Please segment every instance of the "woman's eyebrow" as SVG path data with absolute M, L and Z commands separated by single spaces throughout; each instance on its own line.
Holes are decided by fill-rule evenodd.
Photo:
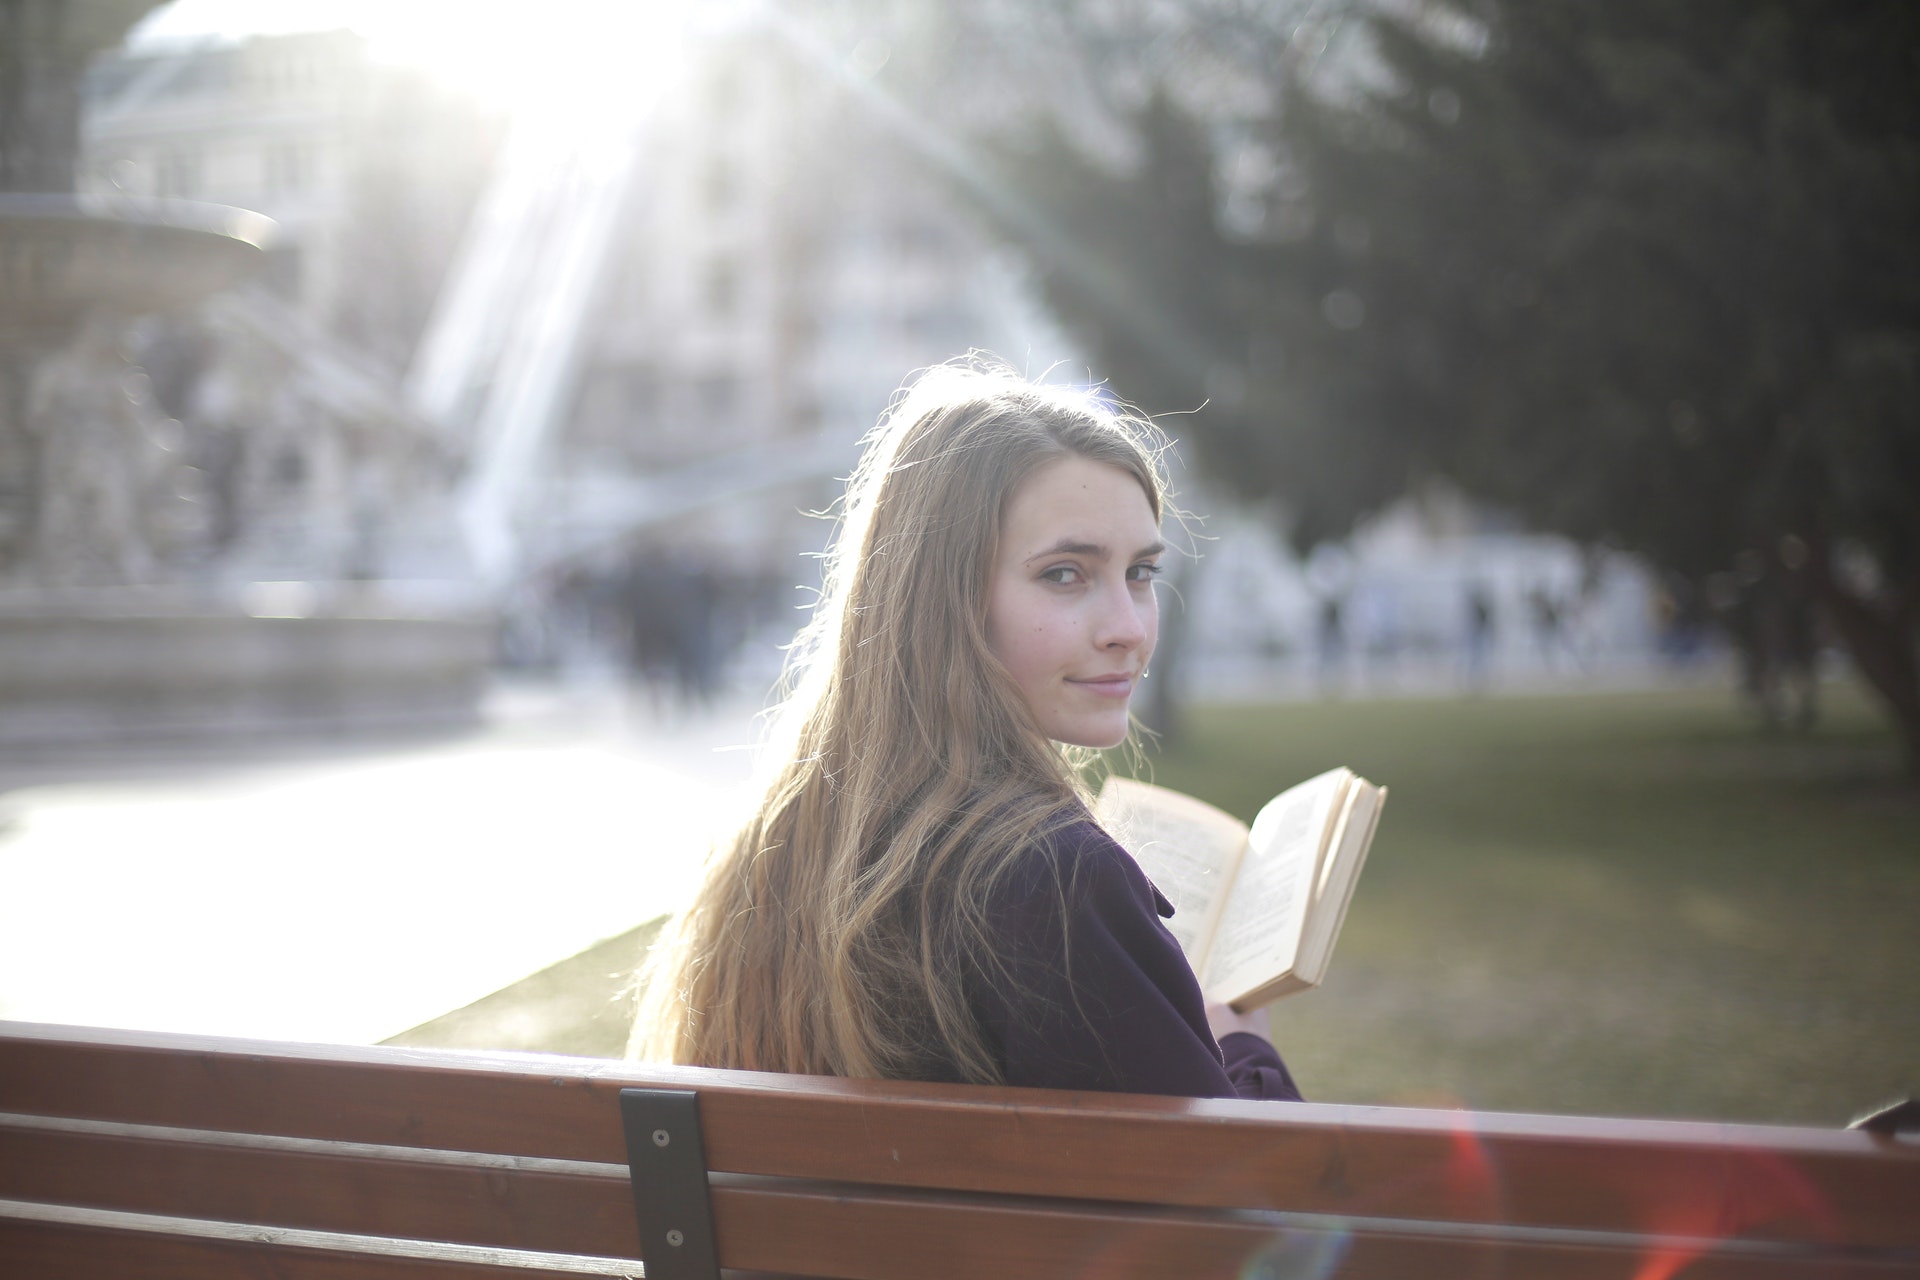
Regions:
M 1026 563 L 1056 555 L 1080 555 L 1103 560 L 1109 558 L 1109 549 L 1101 544 L 1075 541 L 1070 537 L 1027 558 Z M 1166 551 L 1165 542 L 1155 542 L 1136 552 L 1133 558 L 1137 560 L 1159 555 Z
M 1056 555 L 1076 555 L 1104 559 L 1110 554 L 1105 545 L 1076 541 L 1069 537 L 1027 558 L 1026 563 Z

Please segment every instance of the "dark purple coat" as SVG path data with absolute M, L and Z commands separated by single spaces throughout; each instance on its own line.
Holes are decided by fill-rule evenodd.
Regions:
M 1301 1100 L 1299 1092 L 1274 1046 L 1255 1034 L 1231 1033 L 1218 1046 L 1207 1026 L 1202 995 L 1189 963 L 1161 919 L 1175 912 L 1126 851 L 1093 821 L 1082 821 L 1065 828 L 1020 861 L 993 902 L 1007 975 L 973 980 L 971 998 L 979 1024 L 997 1049 L 1010 1085 L 1173 1095 Z M 1068 905 L 1064 929 L 1059 903 L 1062 888 Z

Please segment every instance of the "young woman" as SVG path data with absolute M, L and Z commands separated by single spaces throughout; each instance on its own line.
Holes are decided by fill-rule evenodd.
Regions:
M 1161 921 L 1173 911 L 1128 855 L 1090 818 L 1075 764 L 1128 738 L 1128 706 L 1157 640 L 1163 487 L 1148 422 L 1065 390 L 1037 386 L 998 369 L 942 367 L 921 378 L 874 431 L 848 489 L 820 603 L 790 656 L 788 692 L 765 752 L 771 771 L 753 815 L 712 860 L 698 895 L 651 958 L 633 1049 L 642 1056 L 714 1067 L 1209 1096 L 1300 1097 L 1282 1061 L 1251 1018 L 1206 1008 L 1189 965 Z

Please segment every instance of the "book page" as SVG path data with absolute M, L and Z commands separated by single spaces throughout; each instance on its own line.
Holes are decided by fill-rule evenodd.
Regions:
M 1204 973 L 1207 945 L 1248 838 L 1246 825 L 1225 812 L 1179 792 L 1130 779 L 1109 778 L 1095 804 L 1095 817 L 1135 858 L 1149 878 L 1176 908 L 1175 917 L 1165 922 L 1199 975 Z
M 1338 823 L 1307 912 L 1306 924 L 1294 967 L 1302 982 L 1316 986 L 1323 978 L 1372 841 L 1388 791 L 1356 777 L 1347 794 L 1347 803 Z
M 1352 776 L 1348 770 L 1336 769 L 1293 787 L 1268 803 L 1257 816 L 1230 901 L 1222 912 L 1204 985 L 1209 999 L 1229 999 L 1272 981 L 1292 969 L 1305 917 L 1335 811 Z

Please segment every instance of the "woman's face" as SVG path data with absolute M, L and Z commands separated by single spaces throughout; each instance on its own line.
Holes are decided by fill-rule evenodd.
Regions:
M 1008 500 L 988 585 L 987 631 L 990 648 L 1012 675 L 1043 732 L 1058 742 L 1100 748 L 1114 746 L 1127 737 L 1129 702 L 1157 642 L 1158 613 L 1153 581 L 1166 551 L 1145 492 L 1133 475 L 1113 465 L 1074 456 L 1048 463 L 1027 477 Z

